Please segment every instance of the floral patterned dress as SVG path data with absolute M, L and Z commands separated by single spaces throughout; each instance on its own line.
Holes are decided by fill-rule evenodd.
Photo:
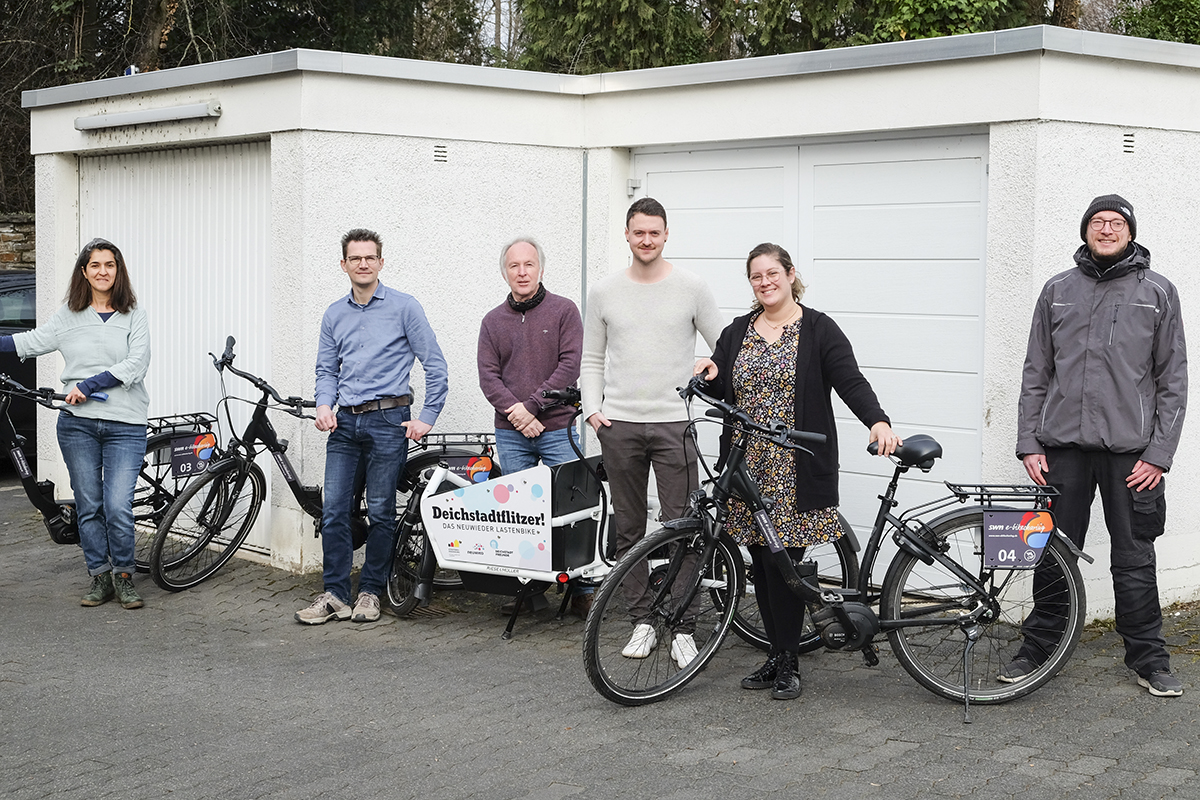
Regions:
M 754 328 L 755 316 L 748 327 L 734 365 L 732 378 L 736 402 L 756 420 L 767 423 L 773 420 L 793 421 L 797 350 L 802 319 L 784 326 L 780 339 L 770 344 Z M 756 438 L 747 445 L 746 461 L 749 473 L 759 484 L 762 496 L 772 498 L 777 502 L 770 516 L 785 547 L 803 547 L 834 541 L 842 535 L 836 506 L 800 512 L 796 510 L 796 487 L 795 452 Z M 742 545 L 767 545 L 755 526 L 747 505 L 735 497 L 731 502 L 727 528 L 729 534 Z

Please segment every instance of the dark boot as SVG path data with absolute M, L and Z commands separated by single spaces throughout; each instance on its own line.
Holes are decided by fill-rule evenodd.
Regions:
M 766 661 L 759 669 L 742 679 L 741 688 L 754 690 L 771 688 L 775 681 L 782 653 L 771 653 Z
M 81 600 L 81 606 L 92 607 L 101 605 L 112 599 L 115 595 L 112 571 L 107 571 L 94 576 L 88 593 Z
M 782 700 L 794 699 L 802 693 L 801 681 L 798 672 L 798 657 L 796 653 L 786 652 L 781 654 L 771 694 L 773 699 Z
M 119 573 L 113 577 L 113 585 L 118 600 L 124 609 L 133 609 L 142 608 L 144 604 L 134 587 L 131 573 Z

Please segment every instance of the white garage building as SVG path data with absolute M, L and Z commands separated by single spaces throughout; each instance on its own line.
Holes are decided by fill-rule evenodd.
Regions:
M 491 413 L 476 385 L 474 352 L 479 320 L 506 292 L 497 270 L 499 245 L 519 232 L 536 235 L 548 251 L 546 286 L 583 304 L 588 284 L 628 264 L 623 215 L 632 198 L 653 195 L 669 209 L 668 259 L 707 277 L 728 317 L 744 312 L 751 297 L 742 272 L 747 250 L 766 239 L 788 247 L 810 289 L 805 301 L 837 318 L 901 435 L 930 432 L 947 453 L 922 486 L 901 496 L 906 505 L 935 495 L 942 480 L 1016 482 L 1026 479 L 1014 455 L 1016 401 L 1031 309 L 1045 278 L 1072 265 L 1081 213 L 1094 196 L 1117 191 L 1135 204 L 1141 241 L 1180 290 L 1186 317 L 1200 312 L 1192 228 L 1200 175 L 1200 47 L 1042 27 L 983 34 L 605 75 L 565 76 L 312 51 L 293 51 L 24 93 L 37 161 L 40 316 L 53 313 L 80 244 L 100 234 L 122 246 L 153 325 L 154 361 L 149 380 L 153 415 L 212 408 L 218 387 L 207 357 L 231 333 L 239 339 L 239 364 L 266 377 L 285 394 L 311 394 L 318 325 L 325 307 L 348 289 L 338 265 L 340 235 L 350 227 L 373 227 L 385 237 L 385 281 L 422 299 L 451 365 L 451 395 L 439 431 L 487 430 Z M 1199 511 L 1195 425 L 1187 426 L 1172 477 L 1171 514 L 1158 554 L 1164 600 L 1194 599 L 1200 585 L 1200 551 L 1188 523 Z M 278 481 L 270 513 L 251 542 L 283 568 L 311 568 L 321 556 L 310 525 Z M 865 455 L 866 430 L 843 408 L 842 496 L 845 513 L 862 533 L 871 525 L 884 469 Z M 324 435 L 285 416 L 276 420 L 306 483 L 321 482 Z M 1111 614 L 1106 535 L 1098 515 L 1087 548 L 1099 562 L 1087 570 L 1093 615 Z M 66 483 L 46 418 L 38 469 Z M 53 359 L 43 359 L 42 381 L 58 376 Z

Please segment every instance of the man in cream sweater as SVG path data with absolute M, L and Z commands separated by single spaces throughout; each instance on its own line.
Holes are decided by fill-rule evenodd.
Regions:
M 710 289 L 702 279 L 665 261 L 663 254 L 668 234 L 665 208 L 653 198 L 640 198 L 627 211 L 625 236 L 634 257 L 629 268 L 600 282 L 589 292 L 581 364 L 581 384 L 584 413 L 599 439 L 612 496 L 618 558 L 646 534 L 648 476 L 653 464 L 663 521 L 682 517 L 689 490 L 698 487 L 696 448 L 685 433 L 688 421 L 685 405 L 675 390 L 690 379 L 695 361 L 696 332 L 700 333 L 712 350 L 722 329 L 722 319 Z M 648 624 L 649 598 L 645 586 L 635 586 L 625 599 L 634 625 L 632 637 L 622 654 L 630 658 L 646 658 L 659 642 L 652 626 Z M 670 654 L 682 668 L 697 654 L 691 630 L 674 630 Z

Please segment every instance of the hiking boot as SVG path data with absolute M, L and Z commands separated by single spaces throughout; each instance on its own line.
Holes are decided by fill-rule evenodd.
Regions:
M 592 607 L 594 596 L 593 592 L 575 593 L 572 597 L 570 603 L 570 611 L 582 619 L 586 619 Z
M 1169 670 L 1163 669 L 1144 677 L 1139 675 L 1138 680 L 1139 685 L 1148 689 L 1149 694 L 1160 697 L 1171 697 L 1182 696 L 1184 689 L 1182 683 L 1171 674 Z
M 135 609 L 144 607 L 143 601 L 134 588 L 131 573 L 117 573 L 113 579 L 113 586 L 118 602 L 126 609 Z
M 766 661 L 759 669 L 742 679 L 740 686 L 745 689 L 757 690 L 771 688 L 775 682 L 782 653 L 776 653 L 769 655 Z
M 380 601 L 376 594 L 368 592 L 360 592 L 354 607 L 351 620 L 355 622 L 372 622 L 378 620 L 380 616 Z
M 1017 683 L 1027 678 L 1039 667 L 1029 659 L 1024 657 L 1019 656 L 1013 660 L 1007 665 L 1001 669 L 997 676 L 997 680 L 1001 682 L 1010 684 Z
M 315 625 L 324 623 L 331 619 L 346 620 L 350 618 L 352 611 L 350 606 L 340 600 L 330 592 L 324 592 L 308 607 L 295 613 L 295 619 L 304 624 Z
M 793 699 L 800 696 L 802 689 L 801 681 L 798 672 L 798 654 L 785 652 L 780 655 L 775 681 L 772 686 L 771 695 L 773 699 L 782 700 Z
M 89 591 L 81 600 L 81 605 L 87 607 L 93 607 L 101 605 L 112 599 L 115 595 L 112 571 L 107 571 L 92 577 L 92 581 Z
M 657 644 L 657 636 L 652 626 L 648 624 L 638 624 L 635 628 L 630 640 L 623 650 L 622 655 L 627 658 L 641 659 L 648 656 Z

